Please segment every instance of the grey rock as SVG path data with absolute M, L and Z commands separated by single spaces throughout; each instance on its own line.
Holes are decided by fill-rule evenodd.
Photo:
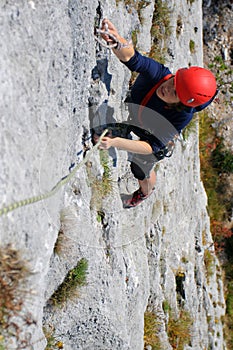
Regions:
M 156 313 L 161 325 L 159 335 L 165 350 L 172 349 L 166 331 L 168 316 L 163 309 L 163 302 L 167 301 L 175 312 L 179 313 L 181 303 L 190 313 L 193 320 L 191 344 L 185 349 L 224 349 L 222 317 L 225 312 L 224 294 L 219 264 L 215 256 L 207 211 L 207 199 L 200 177 L 198 142 L 197 127 L 184 147 L 178 141 L 173 157 L 159 164 L 157 185 L 154 194 L 137 208 L 130 210 L 123 210 L 119 190 L 133 192 L 137 185 L 130 172 L 126 152 L 118 151 L 108 159 L 113 178 L 113 190 L 110 196 L 102 200 L 98 196 L 98 203 L 93 201 L 94 192 L 88 171 L 100 179 L 103 173 L 98 151 L 92 155 L 88 165 L 81 168 L 71 180 L 53 198 L 20 208 L 0 218 L 1 231 L 1 244 L 13 243 L 16 248 L 20 250 L 32 269 L 27 281 L 28 291 L 25 295 L 21 318 L 17 319 L 21 342 L 14 336 L 5 339 L 7 349 L 17 349 L 27 339 L 26 349 L 43 350 L 47 344 L 42 327 L 52 330 L 52 335 L 63 344 L 66 350 L 86 349 L 103 350 L 142 350 L 144 346 L 144 313 L 147 309 Z M 83 143 L 91 147 L 89 131 L 91 123 L 103 124 L 109 116 L 105 108 L 111 108 L 111 117 L 118 121 L 127 120 L 127 111 L 123 102 L 127 92 L 130 73 L 115 57 L 96 43 L 92 35 L 95 19 L 101 13 L 111 19 L 126 37 L 140 23 L 136 12 L 127 10 L 122 1 L 117 5 L 112 1 L 52 1 L 45 3 L 21 0 L 17 2 L 5 1 L 1 6 L 0 22 L 1 32 L 1 53 L 0 57 L 1 75 L 1 170 L 0 194 L 4 205 L 49 190 L 77 164 L 82 160 L 85 151 Z M 169 5 L 172 11 L 171 24 L 175 29 L 177 16 L 182 15 L 184 27 L 178 39 L 175 30 L 166 42 L 172 53 L 167 59 L 167 64 L 175 71 L 178 67 L 202 63 L 201 17 L 201 1 L 197 0 L 191 5 L 181 1 L 170 1 Z M 87 284 L 77 290 L 78 294 L 59 307 L 54 307 L 50 299 L 67 274 L 84 257 L 88 262 Z M 140 40 L 149 34 L 153 4 L 152 0 L 142 13 L 150 19 L 141 29 Z M 213 274 L 207 277 L 204 255 L 207 248 L 213 256 Z M 55 252 L 54 247 L 61 229 L 65 238 L 59 255 Z M 192 56 L 188 49 L 189 41 L 194 35 L 197 51 Z M 36 322 L 29 325 L 25 323 L 24 317 L 28 311 Z M 149 46 L 148 38 L 141 49 L 147 51 Z M 194 33 L 194 26 L 200 29 Z M 177 278 L 180 272 L 182 279 Z

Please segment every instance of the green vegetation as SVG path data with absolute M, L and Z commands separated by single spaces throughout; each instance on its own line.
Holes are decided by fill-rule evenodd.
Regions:
M 158 320 L 158 318 L 155 313 L 147 311 L 144 315 L 144 349 L 148 345 L 152 346 L 152 350 L 163 350 L 162 344 L 159 337 L 159 330 L 161 326 L 161 321 Z
M 194 0 L 187 0 L 187 4 L 188 2 L 192 7 L 192 4 L 196 1 Z
M 97 217 L 96 217 L 98 222 L 102 224 L 104 228 L 105 225 L 105 221 L 104 223 L 105 217 L 105 212 L 101 210 L 97 210 Z
M 166 4 L 161 0 L 155 0 L 155 6 L 152 23 L 151 34 L 153 42 L 150 54 L 150 58 L 151 57 L 161 62 L 165 60 L 164 57 L 166 50 L 166 48 L 161 49 L 160 44 L 162 40 L 170 34 L 170 13 Z M 124 3 L 128 8 L 129 13 L 133 7 L 137 11 L 140 22 L 143 23 L 143 18 L 141 12 L 141 10 L 148 6 L 150 2 L 143 0 L 137 0 L 139 1 L 131 0 L 124 0 Z M 137 43 L 137 29 L 132 34 L 134 45 Z M 120 0 L 116 0 L 116 5 L 119 5 Z
M 217 253 L 224 251 L 226 258 L 222 265 L 225 277 L 224 281 L 226 289 L 226 303 L 227 305 L 225 321 L 225 330 L 226 340 L 229 348 L 233 348 L 233 291 L 233 228 L 229 228 L 227 225 L 228 219 L 231 214 L 232 202 L 232 198 L 226 195 L 227 191 L 226 175 L 232 172 L 233 155 L 224 149 L 223 140 L 218 138 L 215 130 L 211 127 L 212 121 L 207 112 L 205 111 L 199 113 L 200 135 L 200 148 L 201 174 L 208 198 L 208 207 L 211 223 L 211 229 Z M 211 261 L 209 263 L 211 267 Z
M 222 222 L 227 219 L 230 214 L 230 209 L 232 205 L 230 198 L 226 199 L 226 186 L 224 174 L 232 172 L 233 168 L 233 155 L 226 151 L 223 144 L 223 140 L 217 137 L 216 132 L 212 127 L 213 120 L 208 116 L 208 112 L 204 111 L 199 114 L 199 142 L 200 150 L 201 172 L 202 179 L 208 196 L 208 206 L 210 217 L 212 221 Z
M 143 19 L 141 14 L 141 10 L 149 5 L 149 2 L 144 0 L 137 0 L 139 1 L 131 0 L 122 0 L 127 8 L 128 6 L 128 10 L 130 13 L 132 8 L 133 8 L 137 11 L 140 22 L 143 23 Z M 116 0 L 116 5 L 118 6 L 120 1 L 121 0 Z
M 149 5 L 148 1 L 142 0 L 137 1 L 133 0 L 124 0 L 125 5 L 131 7 L 133 7 L 137 11 L 139 19 L 141 24 L 143 23 L 143 19 L 141 11 L 143 9 Z
M 51 297 L 51 301 L 52 301 L 54 305 L 56 305 L 60 306 L 69 299 L 70 299 L 74 296 L 77 296 L 77 288 L 86 284 L 86 279 L 88 267 L 88 263 L 86 259 L 81 259 L 78 263 L 73 269 L 69 271 L 61 285 L 58 288 Z
M 215 149 L 213 150 L 211 160 L 212 158 L 212 164 L 213 166 L 216 170 L 219 176 L 222 173 L 228 173 L 226 174 L 233 173 L 233 154 L 229 151 L 225 149 L 224 148 L 223 144 L 220 139 L 220 142 L 217 144 Z
M 222 56 L 216 55 L 212 63 L 208 65 L 208 68 L 212 70 L 217 80 L 218 86 L 225 98 L 225 102 L 226 104 L 230 103 L 233 99 L 232 95 L 233 93 L 233 84 L 232 79 L 226 77 L 230 77 L 233 73 L 232 65 L 226 61 L 224 60 Z
M 109 151 L 101 150 L 100 151 L 100 161 L 102 166 L 104 170 L 103 179 L 107 182 L 105 188 L 105 192 L 109 193 L 110 192 L 108 191 L 112 189 L 111 184 L 109 187 L 109 183 L 111 183 L 111 173 L 108 162 L 109 161 L 108 152 Z
M 22 311 L 25 294 L 21 289 L 22 285 L 29 273 L 29 270 L 25 261 L 21 257 L 21 253 L 10 245 L 4 247 L 0 246 L 0 349 L 4 349 L 4 339 L 8 339 L 10 336 L 15 336 L 20 346 L 21 341 L 19 338 L 19 329 L 18 325 L 14 322 L 12 320 L 13 317 L 17 317 L 24 318 Z
M 207 249 L 205 249 L 204 254 L 204 261 L 206 269 L 207 279 L 208 283 L 210 277 L 213 276 L 215 267 L 215 257 L 213 252 L 211 252 Z
M 187 264 L 189 261 L 188 257 L 184 256 L 181 258 L 181 262 L 185 264 Z
M 132 31 L 131 35 L 131 39 L 134 47 L 136 48 L 137 46 L 137 35 L 139 31 L 137 30 L 133 30 L 135 31 Z
M 183 350 L 185 345 L 189 344 L 191 340 L 191 329 L 193 321 L 188 311 L 181 309 L 178 316 L 175 315 L 168 302 L 164 300 L 163 304 L 163 308 L 164 312 L 168 315 L 167 329 L 167 333 L 169 342 L 173 349 L 179 350 Z M 147 311 L 144 315 L 144 349 L 148 345 L 152 346 L 152 350 L 163 350 L 164 348 L 159 337 L 159 334 L 162 323 L 159 319 L 155 312 L 151 312 Z
M 182 310 L 181 309 L 179 316 L 180 317 L 176 317 L 174 313 L 171 311 L 169 313 L 169 319 L 167 327 L 167 332 L 169 340 L 170 343 L 173 349 L 179 350 L 183 350 L 185 345 L 189 344 L 191 340 L 191 329 L 193 322 L 193 321 L 188 311 Z
M 109 195 L 112 191 L 113 190 L 111 174 L 111 170 L 109 166 L 109 160 L 108 151 L 104 150 L 100 150 L 100 161 L 104 171 L 101 179 L 95 177 L 92 172 L 91 168 L 91 164 L 87 163 L 87 170 L 89 182 L 92 189 L 92 192 L 91 207 L 101 211 L 102 207 L 102 203 L 103 199 Z
M 229 217 L 230 213 L 229 211 L 232 204 L 230 201 L 232 199 L 226 199 L 226 186 L 224 174 L 232 173 L 233 169 L 233 155 L 224 148 L 223 140 L 217 137 L 216 132 L 212 127 L 213 120 L 209 117 L 207 112 L 205 111 L 199 113 L 199 146 L 200 150 L 201 172 L 202 179 L 208 196 L 208 208 L 211 220 L 215 227 L 216 222 L 224 222 Z
M 0 336 L 0 350 L 5 350 L 4 343 L 3 345 L 4 341 L 4 338 L 1 334 Z
M 167 48 L 164 44 L 164 38 L 168 37 L 171 33 L 170 22 L 170 12 L 168 9 L 167 4 L 160 0 L 155 0 L 155 4 L 152 22 L 151 33 L 152 43 L 150 51 L 148 56 L 162 63 L 165 63 L 165 57 L 167 53 Z M 137 10 L 140 22 L 143 23 L 143 19 L 141 15 L 141 10 L 148 5 L 148 1 L 141 1 L 128 0 L 124 1 L 125 5 L 131 6 Z M 135 47 L 137 47 L 137 39 L 138 29 L 135 29 L 132 33 L 132 41 Z M 133 84 L 138 75 L 136 72 L 132 72 L 130 81 L 129 86 Z M 119 0 L 116 2 L 119 3 Z
M 169 302 L 166 300 L 164 300 L 163 303 L 162 307 L 163 305 L 163 310 L 165 314 L 166 312 L 166 314 L 170 312 L 171 310 L 171 308 Z
M 223 72 L 224 71 L 227 75 L 231 75 L 232 74 L 232 70 L 226 63 L 222 57 L 223 56 L 215 56 L 213 63 L 209 64 L 209 68 L 212 69 L 213 69 L 219 72 Z M 219 73 L 217 76 L 217 79 L 219 79 Z
M 195 54 L 195 42 L 192 40 L 190 40 L 189 45 L 190 52 L 193 54 L 194 52 Z
M 149 56 L 150 57 L 162 63 L 165 63 L 165 56 L 167 52 L 167 50 L 166 46 L 161 47 L 161 43 L 164 39 L 165 38 L 169 36 L 171 32 L 170 23 L 170 12 L 166 4 L 161 0 L 156 0 L 155 3 L 155 7 L 153 15 L 151 31 L 152 43 L 151 50 Z
M 57 339 L 57 338 L 54 334 L 54 328 L 50 326 L 50 328 L 48 328 L 44 327 L 43 329 L 44 335 L 47 341 L 47 344 L 45 350 L 52 350 L 59 349 L 63 349 L 63 343 Z

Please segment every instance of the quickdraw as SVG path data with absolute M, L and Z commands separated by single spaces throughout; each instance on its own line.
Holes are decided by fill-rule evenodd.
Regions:
M 97 28 L 95 28 L 95 36 L 94 34 L 95 39 L 100 45 L 109 49 L 113 49 L 114 48 L 118 50 L 129 47 L 132 43 L 132 41 L 131 40 L 126 42 L 127 43 L 121 43 L 114 35 L 109 32 L 107 23 L 105 23 L 104 28 L 104 30 Z M 98 35 L 102 36 L 100 35 L 103 34 L 110 36 L 108 37 L 111 38 L 113 42 L 112 44 L 108 43 L 105 42 L 98 37 Z

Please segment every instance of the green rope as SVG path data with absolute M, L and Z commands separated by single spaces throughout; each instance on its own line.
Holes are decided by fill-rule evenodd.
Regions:
M 103 137 L 105 136 L 108 131 L 109 130 L 105 130 L 101 135 L 98 141 L 95 145 L 88 153 L 82 161 L 78 164 L 76 166 L 70 173 L 70 174 L 63 178 L 49 191 L 43 194 L 19 201 L 13 203 L 0 209 L 0 216 L 1 216 L 15 210 L 15 209 L 47 199 L 52 196 L 59 191 L 60 187 L 61 188 L 71 180 L 74 176 L 78 169 L 82 167 L 89 159 L 92 153 L 97 149 L 101 142 Z

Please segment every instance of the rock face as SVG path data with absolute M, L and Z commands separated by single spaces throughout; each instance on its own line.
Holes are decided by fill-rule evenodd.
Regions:
M 1 217 L 1 247 L 10 243 L 20 252 L 30 268 L 22 309 L 13 319 L 17 325 L 4 330 L 2 338 L 6 349 L 44 349 L 65 348 L 63 349 L 138 350 L 144 349 L 144 311 L 153 312 L 160 326 L 158 333 L 162 349 L 172 349 L 167 328 L 169 316 L 165 303 L 179 319 L 181 310 L 187 310 L 192 321 L 190 340 L 184 349 L 224 349 L 222 318 L 225 308 L 220 266 L 215 256 L 206 208 L 207 200 L 200 178 L 198 140 L 198 129 L 196 124 L 186 143 L 177 141 L 174 156 L 158 164 L 156 189 L 151 197 L 137 208 L 129 210 L 122 209 L 120 193 L 135 190 L 137 185 L 130 172 L 126 153 L 122 151 L 111 151 L 106 164 L 111 173 L 112 193 L 104 197 L 93 179 L 101 180 L 105 176 L 99 153 L 95 152 L 86 166 L 81 167 L 67 185 L 51 198 L 13 211 Z M 90 124 L 100 125 L 109 120 L 123 121 L 127 119 L 127 111 L 124 104 L 130 73 L 115 57 L 96 43 L 92 34 L 95 23 L 107 15 L 126 38 L 135 28 L 139 28 L 139 49 L 146 52 L 150 46 L 150 31 L 154 2 L 150 1 L 140 13 L 144 21 L 140 22 L 137 11 L 122 1 L 63 1 L 59 0 L 46 3 L 22 1 L 2 1 L 0 18 L 1 36 L 1 105 L 2 117 L 1 140 L 1 182 L 0 191 L 3 205 L 48 191 L 81 161 L 88 147 L 92 147 L 90 140 Z M 191 64 L 202 64 L 202 22 L 201 1 L 190 2 L 169 1 L 172 32 L 166 43 L 169 48 L 167 63 L 174 71 L 180 66 Z M 57 308 L 50 299 L 68 273 L 83 257 L 88 261 L 87 283 L 70 299 Z M 192 53 L 189 48 L 190 40 L 195 42 L 197 50 Z M 63 240 L 58 250 L 58 239 L 62 232 Z
M 204 19 L 203 24 L 205 65 L 210 66 L 214 73 L 218 78 L 218 86 L 219 92 L 218 94 L 219 104 L 216 104 L 210 108 L 210 114 L 213 121 L 212 126 L 215 130 L 218 137 L 222 138 L 226 149 L 233 153 L 233 140 L 232 136 L 233 120 L 232 116 L 233 112 L 233 91 L 232 87 L 233 75 L 233 45 L 232 41 L 233 31 L 232 27 L 233 5 L 231 1 L 224 0 L 223 2 L 213 1 L 203 1 L 203 9 Z M 227 196 L 231 202 L 231 210 L 232 214 L 228 222 L 229 227 L 233 227 L 233 204 L 232 200 L 233 196 L 233 174 L 227 174 L 226 178 Z
M 233 37 L 232 21 L 233 5 L 231 1 L 224 0 L 220 3 L 214 0 L 212 1 L 205 2 L 203 7 L 204 11 L 203 33 L 205 58 L 205 64 L 210 66 L 218 78 L 219 98 L 221 103 L 211 110 L 214 121 L 213 126 L 216 128 L 218 135 L 224 138 L 224 143 L 229 150 L 233 151 L 232 132 L 233 123 L 232 116 L 233 105 L 232 101 L 233 97 L 232 86 L 233 75 L 232 71 L 233 61 L 233 52 L 232 35 Z

